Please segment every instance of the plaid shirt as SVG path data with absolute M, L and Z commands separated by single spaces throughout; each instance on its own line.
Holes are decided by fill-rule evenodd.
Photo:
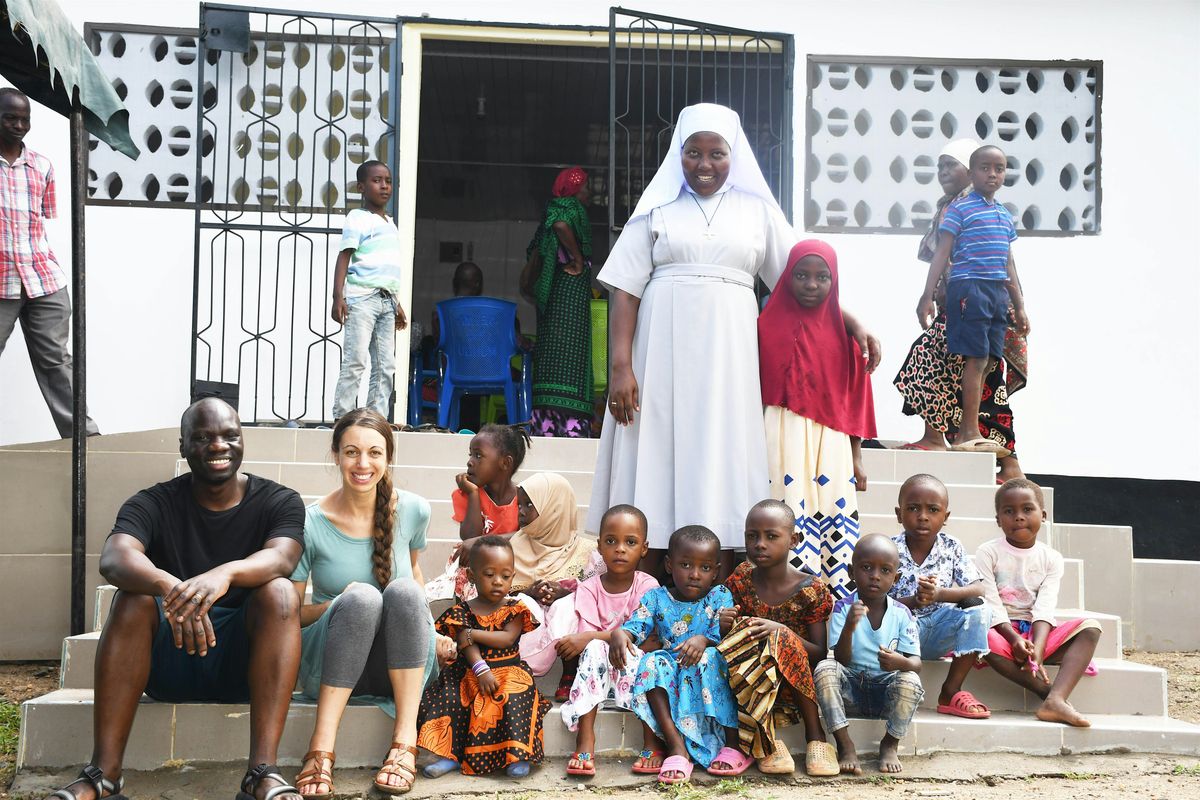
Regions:
M 48 159 L 25 147 L 12 164 L 0 156 L 0 299 L 20 299 L 23 290 L 28 297 L 38 297 L 51 294 L 65 287 L 66 277 L 52 252 L 45 230 L 44 219 L 56 217 L 56 196 L 53 169 Z

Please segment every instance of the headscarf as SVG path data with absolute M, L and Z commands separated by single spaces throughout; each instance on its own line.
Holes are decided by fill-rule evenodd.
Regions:
M 969 183 L 962 193 L 953 197 L 945 196 L 939 198 L 929 229 L 923 236 L 918 247 L 918 259 L 927 263 L 931 263 L 935 252 L 938 235 L 938 230 L 945 208 L 949 203 L 971 191 L 972 188 Z M 969 169 L 970 156 L 982 145 L 969 137 L 948 142 L 939 153 L 939 161 L 942 156 L 951 158 L 958 162 L 965 168 Z
M 555 197 L 566 197 L 575 195 L 588 179 L 587 173 L 581 167 L 571 167 L 561 171 L 556 178 L 553 187 L 553 193 Z
M 677 119 L 671 145 L 655 175 L 643 192 L 630 218 L 630 222 L 676 200 L 681 190 L 687 186 L 681 159 L 683 146 L 689 137 L 698 132 L 713 132 L 724 138 L 730 148 L 730 171 L 718 194 L 734 187 L 759 197 L 783 214 L 760 169 L 736 112 L 725 106 L 709 103 L 701 103 L 684 108 Z
M 836 253 L 830 245 L 820 240 L 805 240 L 795 245 L 789 255 L 787 266 L 758 321 L 762 399 L 764 405 L 784 407 L 798 415 L 852 436 L 874 439 L 876 431 L 871 385 L 858 344 L 847 334 L 839 301 L 839 281 Z M 794 267 L 807 255 L 818 255 L 829 266 L 832 286 L 825 300 L 815 308 L 804 307 L 794 298 L 789 285 Z
M 560 580 L 578 577 L 578 573 L 596 547 L 595 541 L 582 536 L 576 528 L 577 508 L 575 495 L 567 479 L 556 473 L 536 473 L 520 484 L 538 512 L 538 517 L 511 537 L 510 542 L 514 552 L 515 568 L 513 587 L 519 590 L 527 588 L 539 580 Z

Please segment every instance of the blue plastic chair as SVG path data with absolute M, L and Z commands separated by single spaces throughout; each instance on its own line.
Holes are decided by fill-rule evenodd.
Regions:
M 438 403 L 438 426 L 454 430 L 459 427 L 459 410 L 461 397 L 465 394 L 503 394 L 510 424 L 529 420 L 531 399 L 531 373 L 528 355 L 519 349 L 514 326 L 517 308 L 515 303 L 488 297 L 459 297 L 436 303 L 440 329 L 439 349 L 444 357 L 444 367 Z M 522 381 L 514 382 L 509 360 L 516 355 L 522 356 Z

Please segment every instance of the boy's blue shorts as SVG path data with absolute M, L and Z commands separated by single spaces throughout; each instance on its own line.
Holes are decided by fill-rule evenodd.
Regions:
M 985 358 L 990 356 L 1002 358 L 1008 322 L 1009 293 L 1005 280 L 984 280 L 967 278 L 948 282 L 946 293 L 946 335 L 948 352 L 966 357 Z
M 155 597 L 159 612 L 159 624 L 152 644 L 150 673 L 145 693 L 155 700 L 169 702 L 207 701 L 231 703 L 247 702 L 249 698 L 248 670 L 250 653 L 245 604 L 237 607 L 213 606 L 209 614 L 217 645 L 208 649 L 205 656 L 189 655 L 186 650 L 176 648 L 170 625 L 162 614 L 162 598 Z

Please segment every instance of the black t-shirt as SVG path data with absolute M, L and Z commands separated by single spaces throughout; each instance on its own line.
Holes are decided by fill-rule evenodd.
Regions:
M 261 550 L 268 539 L 282 536 L 297 540 L 303 545 L 305 510 L 299 495 L 293 490 L 268 479 L 248 474 L 244 497 L 236 507 L 222 511 L 210 511 L 200 506 L 191 495 L 192 475 L 188 473 L 141 491 L 126 501 L 118 513 L 112 533 L 128 534 L 139 540 L 154 565 L 183 580 L 199 575 L 221 564 L 243 559 Z M 217 602 L 217 606 L 236 607 L 245 602 L 249 589 L 233 587 Z

